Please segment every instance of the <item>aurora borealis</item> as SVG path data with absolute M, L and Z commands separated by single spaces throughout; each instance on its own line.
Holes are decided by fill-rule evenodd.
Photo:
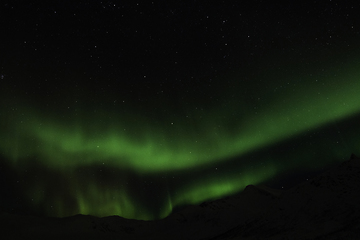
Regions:
M 8 11 L 6 20 L 8 49 L 3 56 L 1 98 L 0 152 L 2 164 L 7 172 L 3 185 L 10 199 L 35 214 L 63 217 L 78 214 L 90 214 L 98 216 L 118 215 L 123 217 L 147 220 L 164 218 L 176 207 L 222 197 L 243 190 L 247 185 L 267 182 L 290 174 L 318 170 L 358 152 L 360 143 L 358 122 L 360 113 L 359 91 L 360 87 L 360 52 L 358 48 L 359 32 L 356 24 L 350 16 L 353 10 L 338 10 L 331 2 L 326 8 L 336 12 L 336 21 L 320 5 L 312 6 L 312 14 L 305 6 L 293 17 L 294 6 L 276 6 L 288 11 L 277 17 L 274 5 L 269 9 L 266 3 L 243 6 L 222 6 L 223 11 L 215 12 L 216 7 L 193 2 L 189 6 L 154 3 L 140 3 L 118 7 L 112 3 L 92 3 L 84 1 L 74 4 L 60 2 L 52 5 L 17 6 L 9 3 L 4 5 Z M 318 10 L 324 15 L 323 22 L 311 23 L 318 15 Z M 8 212 L 17 207 L 4 200 L 4 207 Z M 29 23 L 23 19 L 31 16 Z M 22 20 L 14 21 L 20 15 Z M 293 30 L 292 24 L 299 26 Z M 302 17 L 305 12 L 310 16 Z

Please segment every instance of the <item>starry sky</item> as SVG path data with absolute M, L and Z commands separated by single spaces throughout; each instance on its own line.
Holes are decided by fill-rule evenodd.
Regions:
M 219 1 L 210 3 L 206 1 L 97 1 L 57 1 L 3 1 L 0 5 L 1 36 L 0 73 L 0 192 L 0 209 L 7 212 L 62 217 L 78 214 L 91 214 L 97 216 L 118 215 L 127 218 L 147 220 L 163 218 L 179 207 L 222 197 L 241 191 L 249 184 L 268 184 L 274 187 L 287 188 L 340 161 L 347 160 L 351 153 L 360 154 L 360 100 L 360 28 L 358 16 L 360 6 L 334 0 L 293 2 L 289 1 Z

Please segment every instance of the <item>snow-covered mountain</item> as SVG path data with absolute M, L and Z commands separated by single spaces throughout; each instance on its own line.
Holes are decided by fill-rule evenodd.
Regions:
M 115 216 L 101 218 L 79 215 L 66 218 L 44 218 L 29 216 L 21 216 L 4 213 L 0 214 L 0 226 L 4 239 L 103 239 L 207 239 L 211 240 L 220 239 L 360 239 L 360 159 L 352 154 L 351 159 L 332 169 L 287 190 L 272 189 L 265 186 L 257 186 L 249 185 L 239 194 L 214 201 L 202 203 L 198 206 L 189 206 L 161 220 L 153 221 L 146 221 L 130 220 Z

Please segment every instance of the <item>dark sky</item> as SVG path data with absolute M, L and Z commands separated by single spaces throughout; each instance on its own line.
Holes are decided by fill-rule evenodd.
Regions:
M 0 201 L 5 211 L 55 216 L 67 216 L 80 213 L 100 216 L 115 215 L 139 219 L 152 219 L 166 217 L 173 208 L 186 204 L 196 204 L 240 191 L 248 184 L 272 183 L 276 187 L 290 187 L 283 179 L 294 181 L 306 180 L 311 174 L 359 152 L 359 133 L 360 45 L 359 5 L 340 0 L 314 1 L 216 1 L 132 1 L 128 4 L 120 1 L 19 1 L 3 1 L 0 5 L 1 36 L 0 59 L 0 118 L 1 194 L 7 196 Z

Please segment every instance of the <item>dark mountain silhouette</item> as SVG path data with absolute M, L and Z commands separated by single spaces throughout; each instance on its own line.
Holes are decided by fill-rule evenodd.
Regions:
M 273 189 L 263 185 L 257 186 L 249 185 L 240 193 L 233 196 L 209 202 L 205 202 L 197 206 L 188 206 L 162 220 L 150 221 L 131 220 L 116 216 L 100 218 L 92 216 L 77 215 L 65 218 L 44 218 L 32 216 L 24 216 L 5 213 L 1 213 L 0 218 L 1 233 L 7 239 L 118 239 L 207 239 L 211 240 L 230 239 L 360 239 L 360 159 L 353 154 L 349 160 L 315 177 L 287 190 Z

